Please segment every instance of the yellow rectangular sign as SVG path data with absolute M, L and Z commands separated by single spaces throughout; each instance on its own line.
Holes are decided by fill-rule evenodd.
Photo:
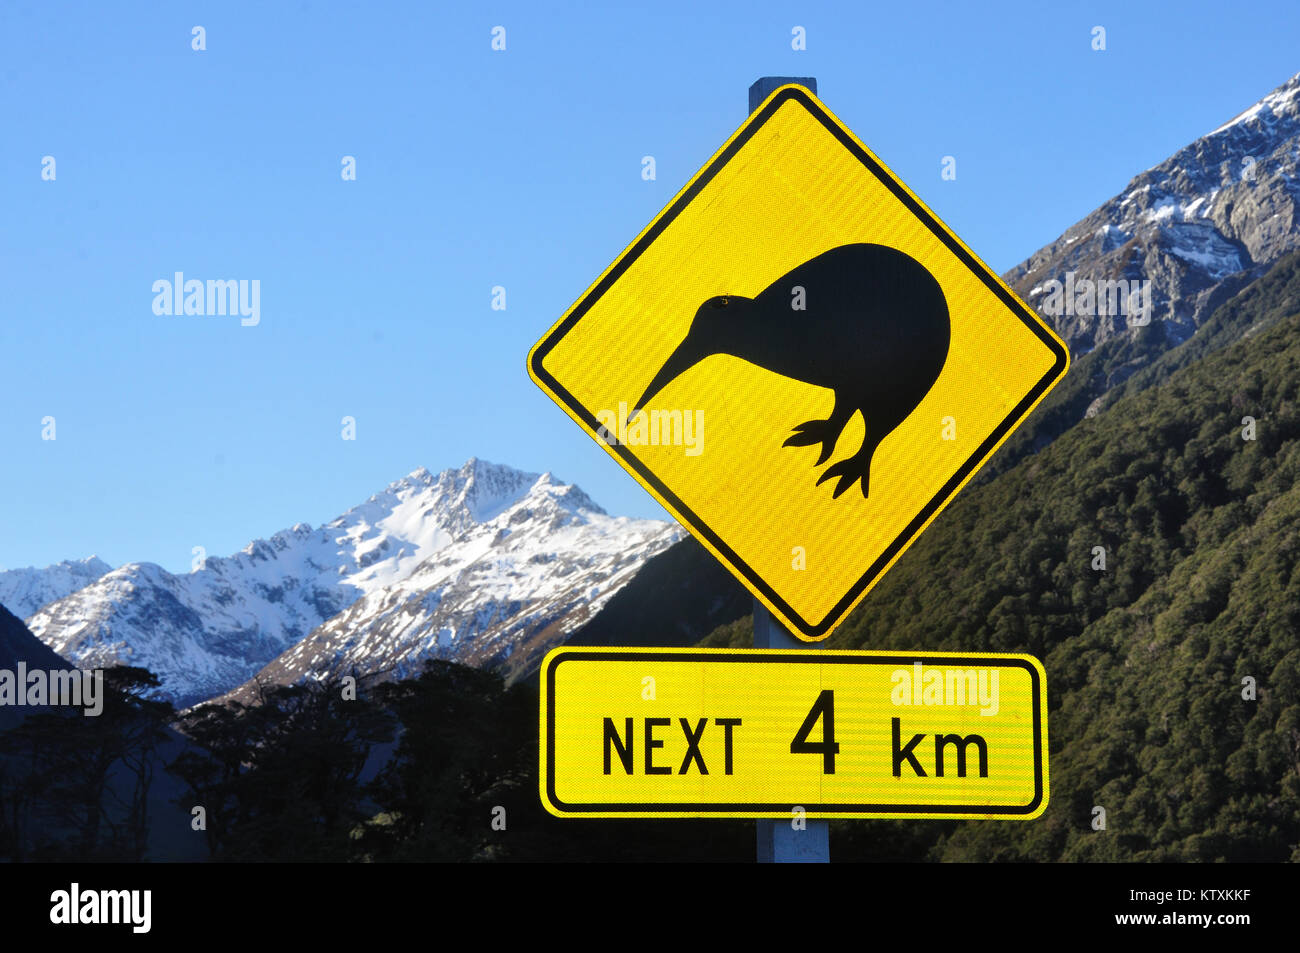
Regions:
M 896 818 L 1033 819 L 1044 811 L 1048 798 L 1045 674 L 1040 663 L 1029 655 L 927 652 L 560 648 L 548 654 L 541 670 L 541 797 L 549 812 L 562 817 L 693 817 L 790 818 L 800 808 L 808 818 Z

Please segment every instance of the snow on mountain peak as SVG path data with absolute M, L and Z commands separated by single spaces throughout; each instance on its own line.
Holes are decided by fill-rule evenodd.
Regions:
M 471 457 L 460 469 L 444 471 L 439 478 L 439 483 L 475 524 L 488 522 L 515 502 L 539 479 L 537 474 L 524 472 Z
M 112 567 L 96 555 L 80 560 L 68 560 L 43 568 L 28 567 L 0 572 L 0 603 L 16 616 L 25 619 L 37 611 L 41 606 L 65 597 L 102 577 L 111 571 Z
M 1208 134 L 1207 137 L 1215 136 L 1245 124 L 1252 123 L 1259 125 L 1265 125 L 1275 121 L 1293 119 L 1300 116 L 1300 72 L 1251 106 Z
M 597 504 L 576 484 L 565 484 L 557 481 L 551 473 L 547 472 L 540 476 L 529 491 L 528 496 L 547 499 L 564 508 L 575 513 L 584 511 L 607 517 L 606 511 Z

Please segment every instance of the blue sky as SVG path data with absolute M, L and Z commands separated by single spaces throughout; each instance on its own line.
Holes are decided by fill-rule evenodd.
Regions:
M 1295 1 L 1252 4 L 1249 17 L 1223 3 L 899 4 L 764 3 L 518 4 L 249 3 L 67 4 L 6 0 L 0 11 L 0 564 L 9 569 L 98 554 L 113 564 L 146 560 L 187 572 L 194 545 L 221 556 L 299 520 L 318 525 L 422 464 L 437 472 L 475 456 L 576 481 L 612 513 L 663 517 L 660 507 L 528 380 L 524 359 L 531 346 L 745 118 L 747 86 L 760 75 L 816 75 L 822 100 L 997 272 L 1013 266 L 1179 147 L 1222 123 L 1300 70 Z M 188 277 L 260 280 L 260 324 L 244 328 L 237 317 L 154 315 L 152 283 L 179 270 Z M 957 157 L 957 181 L 940 180 L 941 156 Z M 342 156 L 356 156 L 357 181 L 340 179 Z M 1093 26 L 1107 28 L 1106 52 L 1090 49 Z M 507 288 L 507 310 L 491 310 L 492 286 Z M 656 157 L 657 180 L 641 179 L 641 156 Z M 793 26 L 806 28 L 807 51 L 791 50 Z M 357 440 L 340 439 L 342 417 L 355 417 Z M 506 52 L 490 49 L 495 25 L 506 27 Z M 205 27 L 206 51 L 191 50 L 192 26 Z M 56 159 L 54 182 L 40 177 L 45 155 Z M 42 440 L 44 417 L 55 417 L 56 440 Z

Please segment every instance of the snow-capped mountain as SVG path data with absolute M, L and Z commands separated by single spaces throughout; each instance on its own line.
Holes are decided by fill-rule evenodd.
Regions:
M 1081 281 L 1150 280 L 1152 322 L 1162 322 L 1170 346 L 1187 339 L 1209 313 L 1285 253 L 1300 246 L 1300 78 L 1298 74 L 1247 110 L 1133 179 L 1126 189 L 1004 276 L 1010 286 L 1050 321 L 1076 354 L 1090 350 L 1129 327 L 1127 315 L 1086 313 L 1062 314 L 1060 304 L 1045 306 L 1056 290 L 1049 282 L 1062 282 L 1071 271 L 1076 289 Z
M 556 484 L 552 479 L 473 459 L 460 468 L 434 476 L 422 467 L 319 529 L 300 523 L 227 558 L 210 558 L 193 572 L 178 576 L 150 563 L 131 563 L 40 609 L 27 622 L 32 631 L 58 653 L 82 666 L 144 665 L 160 677 L 165 694 L 182 706 L 232 690 L 325 622 L 365 597 L 388 597 L 397 585 L 418 570 L 426 572 L 431 557 L 467 565 L 488 554 L 480 551 L 484 533 L 503 540 L 513 532 L 534 542 L 521 568 L 540 567 L 553 560 L 581 577 L 585 544 L 595 553 L 617 548 L 623 569 L 640 565 L 662 535 L 664 546 L 676 538 L 676 529 L 662 522 L 615 520 L 605 515 L 579 489 Z M 528 586 L 546 574 L 531 576 L 501 567 L 513 600 L 496 608 L 503 617 L 540 598 Z M 602 578 L 581 590 L 588 600 L 601 594 L 610 583 Z M 560 512 L 566 503 L 590 529 L 579 531 Z M 473 623 L 457 617 L 445 625 L 456 632 L 476 630 Z M 500 583 L 482 562 L 483 586 Z M 517 520 L 507 526 L 500 523 L 508 512 Z
M 21 620 L 28 618 L 44 605 L 63 598 L 92 583 L 112 570 L 112 566 L 96 556 L 77 561 L 68 560 L 40 569 L 32 567 L 5 571 L 0 571 L 0 603 Z
M 451 544 L 439 550 L 399 582 L 367 594 L 280 655 L 233 695 L 247 701 L 256 696 L 257 687 L 356 673 L 397 678 L 415 674 L 427 658 L 439 658 L 516 673 L 529 671 L 541 655 L 579 627 L 638 572 L 646 560 L 681 539 L 685 532 L 674 524 L 609 516 L 576 486 L 561 484 L 545 473 L 519 495 L 495 495 Z

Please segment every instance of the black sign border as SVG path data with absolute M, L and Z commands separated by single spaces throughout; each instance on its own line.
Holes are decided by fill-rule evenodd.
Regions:
M 801 804 L 809 814 L 861 815 L 865 819 L 884 814 L 901 815 L 952 814 L 1021 816 L 1034 814 L 1043 802 L 1043 699 L 1038 670 L 1024 659 L 932 654 L 865 655 L 819 650 L 805 650 L 787 653 L 719 651 L 678 652 L 578 650 L 563 650 L 545 660 L 545 686 L 541 697 L 546 721 L 546 792 L 550 806 L 572 815 L 614 813 L 644 816 L 702 816 L 768 812 L 787 814 L 794 805 L 782 803 L 731 803 L 711 804 L 660 802 L 569 804 L 558 797 L 555 787 L 555 671 L 564 661 L 721 662 L 760 662 L 911 665 L 916 662 L 935 662 L 950 666 L 1021 667 L 1029 673 L 1032 687 L 1034 748 L 1034 798 L 1025 806 L 854 804 Z

